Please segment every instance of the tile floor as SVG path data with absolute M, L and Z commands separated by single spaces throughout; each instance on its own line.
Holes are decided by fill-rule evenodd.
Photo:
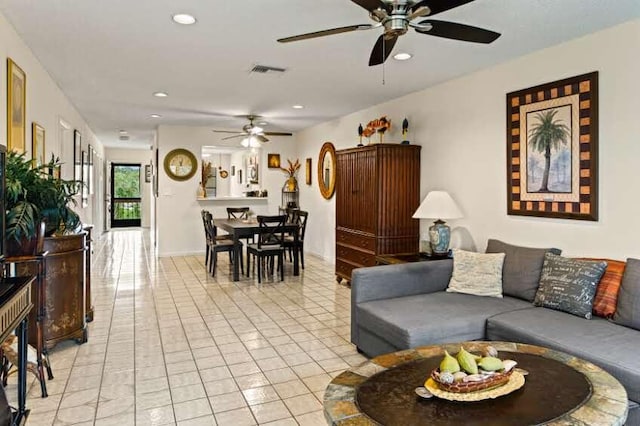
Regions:
M 244 278 L 238 284 L 231 281 L 228 255 L 220 254 L 217 279 L 209 277 L 205 270 L 204 256 L 156 258 L 150 248 L 147 232 L 140 230 L 118 230 L 104 234 L 94 245 L 92 285 L 96 319 L 89 325 L 89 342 L 83 345 L 67 342 L 58 345 L 51 354 L 55 379 L 48 382 L 49 398 L 39 398 L 39 387 L 32 382 L 27 402 L 31 412 L 27 425 L 255 425 L 325 425 L 322 409 L 323 392 L 331 378 L 350 366 L 360 364 L 364 359 L 349 342 L 350 289 L 335 283 L 332 264 L 307 255 L 305 269 L 299 277 L 293 277 L 289 262 L 284 282 L 266 280 L 259 288 L 255 279 Z

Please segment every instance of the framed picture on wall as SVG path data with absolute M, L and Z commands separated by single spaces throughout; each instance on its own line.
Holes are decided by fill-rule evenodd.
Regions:
M 73 179 L 76 180 L 82 181 L 82 164 L 81 135 L 78 130 L 74 130 L 74 155 L 73 159 L 74 165 L 74 172 Z
M 307 158 L 306 161 L 306 167 L 305 171 L 306 175 L 306 184 L 308 185 L 312 185 L 312 160 L 311 158 Z
M 32 158 L 36 166 L 40 166 L 45 164 L 45 129 L 37 123 L 33 122 L 32 125 Z
M 598 179 L 598 72 L 581 75 L 507 94 L 507 161 L 508 215 L 518 215 L 598 221 L 597 183 Z
M 89 168 L 88 155 L 87 151 L 81 151 L 81 163 L 82 183 L 83 181 L 81 192 L 82 203 L 82 207 L 85 208 L 88 206 L 89 192 L 90 179 L 89 174 Z
M 89 143 L 88 148 L 88 180 L 89 194 L 92 195 L 94 194 L 94 151 L 93 147 Z
M 22 69 L 9 58 L 7 60 L 7 139 L 8 149 L 20 153 L 25 153 L 25 128 L 26 106 L 26 75 Z
M 270 169 L 279 169 L 281 165 L 280 160 L 280 154 L 270 153 L 269 152 L 267 161 L 269 170 Z

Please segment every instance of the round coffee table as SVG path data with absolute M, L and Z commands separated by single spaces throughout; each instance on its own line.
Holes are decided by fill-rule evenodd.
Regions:
M 565 425 L 623 425 L 627 416 L 628 404 L 626 391 L 618 381 L 602 369 L 588 362 L 567 354 L 538 346 L 505 342 L 463 342 L 463 343 L 429 346 L 383 355 L 372 359 L 337 376 L 327 387 L 324 398 L 324 415 L 330 425 L 460 425 L 525 425 L 536 424 Z M 500 353 L 499 358 L 517 360 L 519 367 L 529 372 L 524 387 L 508 395 L 492 400 L 473 402 L 453 402 L 436 398 L 422 399 L 413 392 L 415 388 L 423 385 L 430 372 L 439 365 L 445 350 L 455 354 L 461 346 L 470 351 L 478 353 L 487 345 L 493 345 Z

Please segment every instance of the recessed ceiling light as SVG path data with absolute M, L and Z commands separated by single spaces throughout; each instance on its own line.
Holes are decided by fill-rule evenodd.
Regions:
M 150 117 L 153 118 L 158 118 L 162 117 L 161 115 L 157 114 L 151 114 Z
M 153 93 L 153 96 L 162 98 L 167 97 L 168 97 L 168 94 L 166 92 L 162 92 L 161 91 Z
M 268 125 L 268 122 L 264 121 L 258 122 L 258 124 L 262 126 Z
M 129 133 L 125 130 L 121 130 L 118 132 L 122 135 L 125 135 Z
M 293 105 L 292 108 L 295 109 L 302 109 L 305 107 L 302 105 Z
M 400 61 L 405 61 L 411 59 L 413 55 L 410 54 L 405 52 L 400 52 L 402 53 L 398 53 L 393 56 L 394 59 Z
M 177 23 L 183 25 L 191 25 L 196 23 L 196 19 L 194 16 L 187 14 L 176 14 L 172 16 L 172 20 Z

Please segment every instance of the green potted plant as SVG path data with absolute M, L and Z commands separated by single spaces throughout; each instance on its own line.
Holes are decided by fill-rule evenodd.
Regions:
M 14 152 L 8 152 L 7 157 L 5 174 L 6 184 L 6 230 L 7 250 L 9 255 L 33 253 L 36 230 L 39 223 L 44 220 L 46 225 L 46 236 L 60 235 L 77 231 L 81 224 L 79 216 L 72 208 L 76 203 L 74 196 L 79 192 L 81 185 L 80 181 L 64 180 L 53 176 L 49 172 L 60 168 L 61 162 L 52 155 L 51 160 L 46 164 L 34 166 L 32 160 L 26 158 L 24 154 L 18 154 Z

